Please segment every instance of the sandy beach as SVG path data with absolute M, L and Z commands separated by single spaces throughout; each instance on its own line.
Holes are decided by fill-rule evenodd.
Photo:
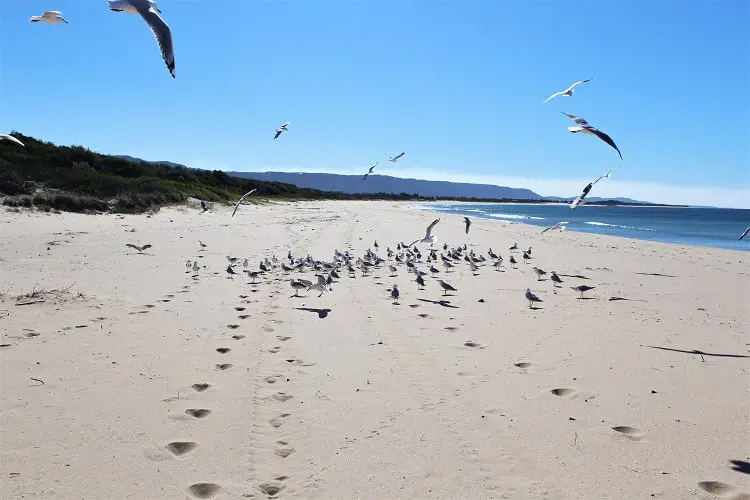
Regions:
M 500 273 L 487 261 L 474 277 L 466 261 L 438 274 L 458 290 L 446 297 L 432 276 L 421 291 L 403 264 L 392 278 L 386 262 L 365 276 L 348 277 L 344 267 L 330 294 L 292 297 L 291 276 L 315 280 L 314 271 L 268 273 L 252 285 L 242 271 L 242 258 L 255 270 L 263 257 L 295 255 L 331 262 L 335 249 L 360 257 L 377 239 L 384 260 L 386 247 L 420 238 L 436 214 L 393 202 L 297 202 L 241 206 L 234 218 L 224 206 L 202 216 L 194 207 L 166 208 L 152 215 L 94 215 L 0 212 L 0 391 L 0 497 L 5 498 L 119 499 L 246 498 L 386 499 L 677 499 L 750 498 L 750 255 L 745 252 L 664 244 L 569 232 L 545 232 L 531 226 L 476 219 L 466 236 L 462 217 L 441 215 L 437 247 L 463 245 L 486 257 L 490 247 L 506 259 Z M 532 261 L 510 268 L 508 247 L 516 241 L 520 248 L 533 247 Z M 538 281 L 532 266 L 559 273 L 565 282 L 556 290 L 549 279 Z M 544 301 L 531 310 L 523 293 L 528 287 Z M 227 255 L 241 258 L 232 279 L 226 274 Z M 570 285 L 595 285 L 582 301 Z M 401 304 L 394 305 L 388 290 L 398 284 Z M 186 271 L 186 260 L 199 262 L 197 277 Z M 154 245 L 140 254 L 125 244 Z

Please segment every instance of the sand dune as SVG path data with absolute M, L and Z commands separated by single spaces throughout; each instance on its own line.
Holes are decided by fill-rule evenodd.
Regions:
M 475 219 L 467 237 L 461 216 L 442 215 L 434 231 L 439 246 L 464 244 L 485 257 L 490 246 L 506 260 L 499 273 L 487 261 L 474 277 L 466 263 L 428 278 L 422 292 L 402 264 L 393 278 L 386 263 L 366 277 L 348 278 L 344 269 L 331 294 L 303 293 L 293 298 L 290 276 L 315 280 L 313 273 L 269 273 L 252 284 L 245 274 L 227 278 L 227 255 L 250 259 L 251 270 L 272 254 L 332 260 L 334 248 L 360 256 L 377 239 L 383 259 L 386 246 L 419 238 L 435 215 L 392 202 L 309 202 L 242 207 L 232 219 L 224 208 L 202 215 L 191 209 L 165 209 L 151 216 L 1 213 L 0 398 L 0 497 L 5 498 L 317 498 L 321 499 L 504 498 L 750 498 L 750 289 L 748 253 L 653 243 L 571 232 L 543 234 L 536 227 Z M 508 247 L 516 240 L 521 248 L 533 246 L 532 261 L 510 269 Z M 557 272 L 565 282 L 555 289 L 547 274 L 539 282 L 531 266 Z M 523 293 L 528 287 L 544 301 L 531 310 Z M 444 297 L 436 278 L 444 278 L 458 290 Z M 400 305 L 394 305 L 388 291 L 393 284 L 400 286 Z M 595 285 L 582 299 L 569 286 Z M 198 274 L 186 270 L 187 259 L 199 262 Z M 139 252 L 125 244 L 153 246 Z

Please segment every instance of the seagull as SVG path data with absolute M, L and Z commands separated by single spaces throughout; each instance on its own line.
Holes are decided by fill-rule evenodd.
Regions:
M 536 302 L 543 302 L 543 300 L 541 299 L 533 293 L 531 292 L 529 288 L 528 287 L 525 293 L 525 297 L 529 302 L 529 308 L 533 310 L 533 304 Z
M 199 242 L 200 250 L 198 251 L 205 251 L 205 248 L 208 246 L 200 240 L 197 242 Z
M 468 234 L 470 229 L 471 221 L 468 217 L 464 217 L 465 229 L 466 234 Z
M 570 288 L 578 292 L 580 292 L 580 298 L 583 298 L 583 293 L 590 290 L 595 288 L 596 287 L 585 285 L 577 285 L 579 286 L 572 287 Z
M 231 264 L 229 264 L 226 269 L 226 271 L 231 279 L 233 279 L 233 276 L 236 274 L 233 269 Z
M 200 200 L 200 203 L 202 211 L 201 213 L 208 211 L 208 208 L 204 200 Z
M 509 261 L 511 265 L 512 268 L 515 268 L 515 264 L 517 264 L 517 262 L 514 256 L 512 255 L 511 254 Z
M 518 248 L 518 247 L 517 243 L 515 243 L 510 247 L 509 248 L 509 249 L 511 252 L 517 250 Z
M 595 181 L 587 185 L 583 190 L 582 194 L 580 195 L 571 203 L 570 208 L 574 209 L 578 206 L 584 203 L 584 200 L 594 185 L 601 180 L 609 177 L 611 173 L 618 169 L 616 168 L 610 170 L 601 176 Z
M 437 238 L 431 234 L 434 227 L 440 220 L 439 218 L 433 221 L 426 229 L 425 237 L 421 239 L 416 240 L 407 247 L 411 247 L 417 243 L 428 243 L 432 244 L 436 242 Z
M 197 275 L 199 271 L 200 267 L 197 262 L 198 261 L 194 261 L 192 267 L 193 272 Z
M 375 164 L 370 167 L 369 168 L 368 172 L 365 174 L 362 180 L 364 182 L 369 175 L 373 173 L 374 168 L 378 165 L 378 162 L 375 163 Z
M 391 274 L 389 275 L 392 277 L 396 275 L 397 273 L 397 269 L 395 266 L 391 265 L 389 265 L 389 270 Z
M 299 297 L 299 291 L 304 289 L 305 291 L 307 288 L 307 286 L 299 281 L 293 278 L 290 281 L 291 288 L 295 290 L 294 297 Z
M 499 257 L 493 265 L 496 271 L 500 271 L 501 270 L 500 268 L 502 265 L 503 261 L 502 257 Z
M 393 157 L 391 157 L 390 156 L 389 161 L 395 163 L 406 154 L 403 152 Z M 386 156 L 388 156 L 387 153 Z
M 547 98 L 544 102 L 545 103 L 554 98 L 561 95 L 566 96 L 572 96 L 574 92 L 574 88 L 578 85 L 591 81 L 593 79 L 588 79 L 576 82 L 569 86 L 566 90 L 554 93 L 554 94 Z
M 447 292 L 450 291 L 456 292 L 457 290 L 451 285 L 442 280 L 438 280 L 439 283 L 441 287 L 444 291 L 444 295 L 447 295 Z
M 551 281 L 553 282 L 553 286 L 556 287 L 560 284 L 563 283 L 563 280 L 557 275 L 555 271 L 552 271 L 551 276 Z
M 329 292 L 333 290 L 331 289 L 327 283 L 326 279 L 323 276 L 319 275 L 317 277 L 318 279 L 316 283 L 308 287 L 307 290 L 311 290 L 320 291 L 318 298 L 322 296 L 324 292 Z
M 750 233 L 750 227 L 747 227 L 741 235 L 740 234 L 739 240 L 741 240 Z
M 186 263 L 186 273 L 189 273 L 192 268 L 192 264 L 191 260 L 187 260 Z
M 609 145 L 617 151 L 622 160 L 622 156 L 620 151 L 610 136 L 592 126 L 584 119 L 568 113 L 561 112 L 575 122 L 577 126 L 568 127 L 568 130 L 572 133 L 582 133 L 595 136 L 597 137 Z
M 25 145 L 18 139 L 11 135 L 7 134 L 0 134 L 0 140 L 6 140 L 12 142 L 13 142 L 23 147 L 25 147 Z
M 542 234 L 548 231 L 553 230 L 558 230 L 562 231 L 566 230 L 566 225 L 570 222 L 566 221 L 564 222 L 560 222 L 552 226 L 550 226 L 546 228 L 541 232 Z
M 393 304 L 398 304 L 398 300 L 400 295 L 400 293 L 398 289 L 398 286 L 394 284 L 392 287 L 391 292 L 391 297 L 394 299 Z
M 543 276 L 547 274 L 546 271 L 536 267 L 534 267 L 532 268 L 535 273 L 536 273 L 538 277 L 538 281 L 541 281 L 542 276 Z
M 227 260 L 231 266 L 235 265 L 239 259 L 240 258 L 236 257 L 226 256 Z
M 246 197 L 256 191 L 258 190 L 256 189 L 254 189 L 244 194 L 237 203 L 232 214 L 232 218 L 233 217 L 237 210 L 239 206 L 245 198 Z
M 419 289 L 423 289 L 425 287 L 425 283 L 424 278 L 423 278 L 421 273 L 419 271 L 415 280 L 417 282 L 418 286 Z
M 274 140 L 278 138 L 283 132 L 287 132 L 290 122 L 285 122 L 282 126 L 277 129 L 274 138 Z
M 138 246 L 134 244 L 126 244 L 126 247 L 129 247 L 134 249 L 141 253 L 147 249 L 152 247 L 152 245 L 151 244 L 147 244 L 142 246 Z
M 246 270 L 245 272 L 251 280 L 251 284 L 255 284 L 256 280 L 256 279 L 259 275 L 263 274 L 264 271 L 260 271 Z
M 40 16 L 33 16 L 30 18 L 30 22 L 39 22 L 55 24 L 60 23 L 64 23 L 68 24 L 68 22 L 62 17 L 62 13 L 59 11 L 46 11 Z
M 172 36 L 170 28 L 166 23 L 161 16 L 161 11 L 154 0 L 107 0 L 111 10 L 117 12 L 123 12 L 140 15 L 145 20 L 156 39 L 161 51 L 163 59 L 169 71 L 173 78 L 175 77 L 175 62 Z

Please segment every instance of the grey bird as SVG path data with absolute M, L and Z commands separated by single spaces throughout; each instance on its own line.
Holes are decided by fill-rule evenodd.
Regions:
M 740 234 L 739 240 L 741 240 L 745 237 L 750 233 L 750 227 L 747 227 L 741 235 Z
M 439 283 L 444 292 L 444 295 L 447 295 L 449 291 L 456 292 L 457 292 L 457 289 L 456 289 L 451 285 L 442 280 L 438 280 Z
M 533 310 L 533 304 L 536 302 L 543 302 L 543 300 L 541 299 L 533 293 L 531 292 L 529 288 L 528 287 L 525 293 L 525 297 L 529 302 L 529 308 Z
M 559 284 L 563 283 L 563 280 L 557 275 L 555 271 L 552 271 L 551 276 L 551 281 L 553 282 L 553 286 L 557 287 Z
M 514 256 L 512 254 L 509 259 L 509 261 L 511 265 L 511 267 L 515 269 L 515 264 L 516 266 L 517 262 Z
M 464 217 L 465 229 L 465 233 L 468 234 L 471 225 L 471 221 L 468 217 Z
M 233 276 L 236 274 L 233 269 L 231 265 L 228 265 L 226 269 L 226 271 L 229 276 L 229 278 L 233 279 Z
M 134 249 L 141 253 L 148 249 L 152 247 L 152 245 L 151 244 L 147 244 L 142 246 L 138 246 L 133 244 L 126 244 L 126 247 L 129 247 Z
M 290 281 L 290 285 L 295 292 L 293 296 L 295 297 L 299 297 L 299 291 L 302 290 L 307 290 L 308 287 L 303 283 L 293 278 Z
M 393 300 L 393 304 L 398 304 L 400 293 L 398 289 L 398 286 L 394 284 L 392 287 L 390 296 L 395 300 Z
M 578 285 L 570 288 L 580 293 L 580 297 L 578 298 L 583 298 L 584 291 L 585 292 L 594 289 L 595 287 L 587 285 Z
M 548 273 L 545 272 L 545 271 L 535 266 L 535 267 L 532 268 L 535 273 L 536 273 L 538 277 L 538 281 L 541 281 L 541 278 Z
M 417 282 L 419 289 L 423 289 L 425 286 L 425 282 L 423 278 L 421 273 L 417 273 L 417 277 L 415 281 Z

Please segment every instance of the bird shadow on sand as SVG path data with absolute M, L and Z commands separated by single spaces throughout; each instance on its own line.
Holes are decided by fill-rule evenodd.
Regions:
M 677 278 L 677 276 L 659 273 L 651 273 L 639 272 L 635 272 L 635 274 L 647 276 L 653 276 L 664 277 Z
M 577 300 L 596 300 L 596 297 L 589 297 L 583 296 L 585 297 L 577 297 Z
M 124 255 L 137 255 L 150 256 L 154 256 L 154 254 L 153 253 L 143 252 L 129 252 Z
M 428 299 L 419 298 L 418 300 L 442 306 L 442 307 L 453 308 L 458 308 L 460 307 L 451 304 L 449 300 L 441 300 L 437 301 Z
M 750 474 L 750 462 L 742 460 L 729 460 L 732 465 L 732 470 L 745 474 Z
M 704 356 L 717 357 L 740 358 L 750 358 L 750 356 L 746 355 L 736 354 L 728 354 L 710 353 L 699 350 L 684 350 L 664 347 L 654 346 L 645 346 L 650 348 L 663 350 Z
M 591 279 L 583 275 L 576 275 L 562 274 L 558 274 L 558 276 L 573 278 L 580 279 L 588 280 Z
M 327 308 L 323 309 L 316 308 L 298 307 L 299 308 L 295 308 L 295 309 L 303 311 L 312 312 L 317 314 L 320 319 L 325 319 L 332 310 Z

